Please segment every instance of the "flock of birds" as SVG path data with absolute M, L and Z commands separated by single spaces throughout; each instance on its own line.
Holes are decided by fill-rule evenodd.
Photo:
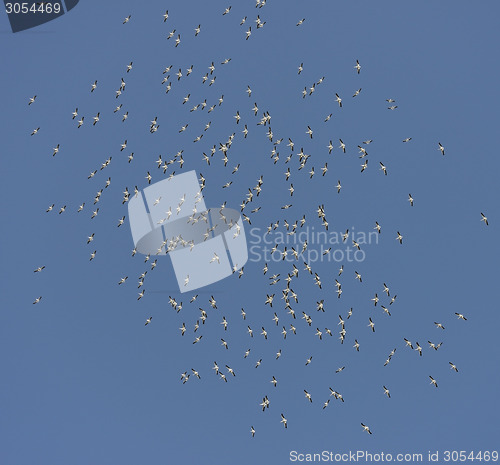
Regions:
M 272 324 L 282 327 L 280 334 L 284 341 L 291 335 L 309 327 L 315 328 L 314 336 L 321 340 L 325 337 L 333 337 L 334 329 L 313 325 L 313 316 L 302 310 L 297 311 L 298 296 L 293 287 L 299 276 L 299 264 L 308 246 L 307 239 L 299 249 L 276 246 L 270 252 L 279 254 L 282 260 L 292 254 L 296 261 L 287 272 L 281 294 L 287 316 L 279 316 L 275 304 L 276 294 L 266 290 L 263 305 L 273 309 Z M 183 150 L 179 150 L 169 161 L 160 155 L 143 178 L 148 184 L 152 182 L 154 167 L 161 173 L 172 177 L 184 166 Z M 252 217 L 263 207 L 258 205 L 251 209 L 257 202 L 264 185 L 264 176 L 261 175 L 254 186 L 249 187 L 240 205 L 243 220 L 251 225 Z M 271 114 L 266 109 L 255 125 L 264 128 L 271 147 L 270 157 L 275 165 L 279 162 L 283 138 L 277 138 L 271 128 Z M 237 133 L 233 132 L 227 139 L 205 150 L 200 157 L 208 167 L 213 166 L 213 158 L 217 151 L 221 151 L 224 168 L 229 162 L 229 152 Z M 384 282 L 380 289 L 374 292 L 371 301 L 374 307 L 381 308 L 385 315 L 391 316 L 390 307 L 395 304 L 397 295 L 392 293 Z M 176 73 L 171 64 L 164 68 L 161 83 L 167 94 L 182 79 L 186 79 L 193 71 L 193 65 L 184 72 L 180 67 Z M 198 332 L 209 316 L 216 319 L 217 301 L 212 295 L 208 301 L 210 312 L 202 307 L 193 329 L 194 339 L 191 344 L 199 344 L 204 336 Z M 98 205 L 104 192 L 111 184 L 111 177 L 107 176 L 92 200 L 83 202 L 77 207 L 72 207 L 78 214 L 87 212 L 89 203 L 94 203 L 88 218 L 92 221 L 99 213 Z M 283 225 L 288 235 L 293 235 L 306 224 L 306 213 L 292 223 L 281 217 L 271 222 L 267 229 L 269 235 Z M 294 159 L 298 160 L 298 171 L 303 170 L 312 155 L 306 154 L 302 148 L 298 152 L 292 138 L 287 138 L 286 146 L 289 152 L 284 161 L 285 166 Z M 154 270 L 158 261 L 148 254 L 143 261 L 151 267 L 139 275 L 137 301 L 145 296 L 145 280 L 148 273 Z M 230 58 L 226 58 L 217 65 L 212 60 L 201 80 L 201 84 L 215 85 L 215 70 L 232 62 Z M 206 99 L 193 105 L 189 112 L 205 111 L 208 115 L 224 104 L 223 94 L 214 102 L 209 104 Z M 228 365 L 220 366 L 214 361 L 212 371 L 225 383 L 237 376 L 236 370 Z M 347 323 L 354 311 L 350 308 L 345 318 L 339 313 L 337 322 L 340 345 L 347 339 Z M 324 281 L 314 269 L 314 264 L 303 261 L 303 274 L 311 276 L 320 291 Z M 373 140 L 365 140 L 357 146 L 360 156 L 362 173 L 368 168 L 368 146 Z M 237 111 L 234 116 L 235 127 L 241 128 L 242 140 L 247 138 L 250 123 Z M 270 287 L 277 285 L 283 277 L 282 273 L 270 273 L 271 264 L 265 263 L 262 269 L 264 275 L 268 274 Z M 86 126 L 85 116 L 80 114 L 78 105 L 67 116 L 76 122 L 76 130 Z M 257 334 L 266 340 L 274 335 L 263 326 L 257 331 L 247 324 L 248 337 L 253 338 Z M 324 81 L 324 76 L 301 91 L 301 98 L 309 98 Z M 331 399 L 344 402 L 344 396 L 337 390 L 329 387 L 330 395 L 323 403 L 322 409 L 328 408 Z M 200 370 L 192 368 L 181 373 L 180 382 L 185 383 L 193 377 L 201 380 Z M 401 345 L 422 355 L 423 349 L 419 342 L 402 338 Z M 89 180 L 97 176 L 99 171 L 108 170 L 113 156 L 109 156 L 100 166 L 88 175 Z M 316 214 L 323 227 L 328 231 L 328 224 L 324 205 L 319 205 Z M 132 195 L 138 196 L 139 188 L 136 184 L 133 190 L 124 187 L 122 204 L 126 204 Z M 153 134 L 160 129 L 159 117 L 155 116 L 144 126 Z M 166 36 L 166 40 L 174 39 L 175 49 L 181 45 L 181 34 L 174 28 Z M 345 269 L 342 264 L 335 280 L 337 299 L 342 298 L 342 285 L 339 280 Z M 114 114 L 121 111 L 121 122 L 126 123 L 130 112 L 122 110 L 123 103 L 119 103 L 113 110 Z M 67 204 L 56 207 L 53 203 L 46 209 L 47 213 L 58 211 L 59 216 L 67 211 Z M 122 77 L 115 92 L 117 101 L 125 92 L 126 80 Z M 266 393 L 256 408 L 266 411 L 270 406 L 270 399 Z M 169 303 L 178 314 L 184 306 L 174 297 L 169 297 Z M 193 139 L 193 143 L 199 143 L 212 125 L 208 120 L 202 132 Z M 98 94 L 98 80 L 94 80 L 87 91 L 94 96 Z M 352 339 L 354 351 L 360 352 L 362 335 Z M 101 123 L 101 111 L 90 117 L 92 127 Z M 340 112 L 343 107 L 343 98 L 336 92 L 332 99 L 337 104 Z M 256 29 L 261 29 L 267 23 L 258 15 L 254 21 Z M 370 317 L 366 320 L 368 331 L 375 333 L 375 322 Z M 394 112 L 398 107 L 394 99 L 387 98 L 388 109 Z M 443 343 L 428 340 L 429 349 L 439 350 Z M 316 311 L 325 313 L 325 304 L 323 299 L 317 301 Z M 314 138 L 314 130 L 309 125 L 303 130 L 310 140 Z M 288 429 L 288 421 L 284 412 L 280 412 L 280 423 Z M 354 73 L 360 75 L 362 67 L 358 60 L 354 60 Z M 126 139 L 116 147 L 121 153 L 127 149 L 128 140 Z M 224 332 L 228 331 L 229 323 L 223 315 L 220 322 Z M 53 148 L 52 157 L 59 156 L 62 149 L 59 143 Z M 384 367 L 390 363 L 396 352 L 396 346 L 385 360 Z M 349 148 L 340 138 L 338 148 L 345 154 Z M 193 30 L 194 38 L 202 33 L 202 27 L 199 23 Z M 286 183 L 293 176 L 289 165 L 284 174 Z M 182 337 L 189 333 L 184 321 L 179 329 Z M 304 388 L 306 402 L 313 403 L 313 395 Z M 125 75 L 133 71 L 133 60 L 124 67 Z M 389 171 L 385 164 L 379 161 L 380 170 L 386 177 Z M 329 155 L 337 147 L 331 139 L 327 147 Z M 127 216 L 121 216 L 116 223 L 117 228 L 125 224 Z M 170 16 L 167 10 L 159 19 L 168 24 Z M 391 397 L 390 390 L 384 385 L 380 387 L 382 394 Z M 256 0 L 256 8 L 261 9 L 266 5 L 266 0 Z M 220 338 L 221 347 L 229 351 L 229 344 L 224 338 Z M 384 293 L 389 302 L 382 305 L 378 292 Z M 249 40 L 252 34 L 252 25 L 244 33 L 245 40 Z M 403 245 L 403 235 L 398 230 L 394 238 Z M 291 199 L 295 195 L 294 183 L 287 188 Z M 189 123 L 179 125 L 178 133 L 182 133 L 187 130 Z M 372 435 L 370 427 L 361 421 L 362 430 Z M 97 249 L 89 252 L 89 261 L 97 258 Z M 280 381 L 273 375 L 270 383 L 275 389 Z M 437 388 L 439 382 L 429 374 L 430 384 Z M 28 106 L 36 104 L 37 94 L 28 99 Z M 325 163 L 321 169 L 322 177 L 327 174 L 329 164 Z M 185 199 L 181 199 L 177 206 L 172 205 L 178 214 Z M 436 320 L 433 324 L 442 332 L 446 327 Z M 86 241 L 88 245 L 94 241 L 95 233 L 91 232 Z M 251 109 L 256 118 L 259 110 L 256 101 Z M 437 148 L 444 157 L 445 153 L 444 146 L 438 141 Z M 231 5 L 220 13 L 225 16 L 231 15 Z M 191 101 L 191 92 L 182 99 L 183 105 Z M 481 212 L 479 219 L 488 226 L 488 218 Z M 455 317 L 464 322 L 468 320 L 464 315 L 457 312 Z M 236 174 L 241 167 L 239 163 L 231 170 L 231 176 Z M 46 266 L 35 267 L 34 273 L 45 272 Z M 205 177 L 200 173 L 201 190 L 205 189 Z M 234 183 L 231 179 L 222 185 L 223 190 L 228 188 Z M 120 286 L 126 283 L 128 276 L 123 276 L 117 282 Z M 132 151 L 127 157 L 128 164 L 132 163 L 135 155 Z M 414 207 L 414 197 L 408 193 L 409 206 Z M 362 275 L 355 270 L 354 279 L 362 282 Z M 37 126 L 30 134 L 35 137 L 42 129 Z M 343 185 L 339 179 L 335 188 L 339 194 Z M 379 234 L 382 230 L 379 222 L 375 222 L 374 228 Z M 458 372 L 456 364 L 449 361 L 450 370 Z M 244 91 L 251 97 L 253 89 L 248 85 Z M 292 204 L 281 205 L 281 210 L 285 211 L 291 208 Z M 145 326 L 152 324 L 153 315 L 145 320 Z M 348 229 L 343 236 L 344 243 L 350 238 Z M 247 359 L 251 352 L 250 347 L 241 357 Z M 304 71 L 303 61 L 298 67 L 298 75 Z M 240 316 L 246 321 L 246 311 L 242 307 Z M 308 172 L 310 179 L 315 175 L 314 166 Z M 305 23 L 304 18 L 295 23 L 298 28 Z M 359 88 L 351 97 L 358 97 L 363 89 Z M 198 300 L 198 294 L 189 299 L 191 304 Z M 305 361 L 306 366 L 312 362 L 313 356 L 309 356 Z M 167 219 L 173 214 L 171 207 L 165 214 Z M 359 250 L 361 245 L 351 238 L 353 245 Z M 274 357 L 277 361 L 282 355 L 281 348 Z M 159 251 L 172 245 L 165 241 Z M 335 372 L 340 374 L 346 367 L 341 365 Z M 32 303 L 38 304 L 43 300 L 40 295 Z M 263 361 L 259 358 L 254 365 L 257 369 Z M 257 432 L 252 425 L 250 431 L 252 438 Z M 130 15 L 123 20 L 124 25 L 132 20 Z M 239 23 L 243 26 L 248 21 L 246 16 Z M 215 252 L 211 262 L 220 260 Z M 279 182 L 274 182 L 272 188 L 279 189 Z M 331 112 L 323 121 L 328 122 L 332 116 Z M 409 143 L 413 138 L 407 137 L 402 142 Z M 244 269 L 236 270 L 241 278 Z M 134 248 L 132 257 L 138 252 Z M 323 253 L 331 253 L 330 248 Z M 287 324 L 282 322 L 287 317 Z

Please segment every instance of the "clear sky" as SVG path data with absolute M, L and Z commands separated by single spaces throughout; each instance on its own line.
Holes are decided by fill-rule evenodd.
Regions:
M 0 12 L 1 61 L 0 94 L 2 221 L 0 316 L 0 464 L 286 464 L 292 449 L 302 453 L 365 451 L 373 453 L 424 453 L 449 450 L 499 451 L 498 267 L 499 252 L 498 173 L 499 42 L 497 1 L 320 1 L 270 0 L 258 10 L 253 0 L 233 1 L 229 15 L 221 15 L 231 1 L 81 1 L 72 11 L 35 29 L 12 34 L 6 13 Z M 290 301 L 298 319 L 288 315 L 282 295 L 293 261 L 269 261 L 269 272 L 263 276 L 264 261 L 251 254 L 240 279 L 235 275 L 197 291 L 198 299 L 190 305 L 191 294 L 180 294 L 169 257 L 160 257 L 154 271 L 134 249 L 122 191 L 146 188 L 148 170 L 154 182 L 192 169 L 205 177 L 204 199 L 209 208 L 226 203 L 235 210 L 263 175 L 262 193 L 244 208 L 252 224 L 244 223 L 249 246 L 254 246 L 271 222 L 281 221 L 270 241 L 274 246 L 276 234 L 306 215 L 305 231 L 325 231 L 315 210 L 323 203 L 330 232 L 373 232 L 376 220 L 382 229 L 377 241 L 361 245 L 364 261 L 309 260 L 322 281 L 321 290 L 298 259 L 299 276 L 290 282 L 299 302 Z M 202 156 L 235 132 L 226 168 L 218 150 L 207 166 Z M 182 149 L 185 164 L 170 164 L 165 175 L 155 165 L 159 154 L 167 161 Z M 268 126 L 257 125 L 265 111 L 270 113 L 275 145 L 266 138 Z M 344 250 L 347 244 L 309 244 L 309 250 Z M 137 277 L 147 269 L 144 297 L 138 301 Z M 200 307 L 208 312 L 207 322 L 193 333 Z M 193 367 L 201 375 L 182 384 L 179 376 Z M 171 91 L 166 95 L 162 71 L 170 65 Z M 93 198 L 110 176 L 111 184 L 94 207 Z M 213 60 L 215 84 L 201 81 Z M 345 321 L 345 342 L 339 343 L 339 313 Z M 423 356 L 405 346 L 404 338 L 423 347 Z M 227 383 L 213 373 L 214 360 L 229 379 Z M 301 171 L 298 154 L 301 147 L 310 157 Z M 178 314 L 169 304 L 169 295 L 184 305 Z M 398 297 L 390 307 L 383 283 Z M 300 93 L 325 76 L 305 100 Z M 157 115 L 160 127 L 153 135 L 147 129 Z M 114 98 L 122 77 L 127 85 L 121 97 Z M 271 405 L 263 413 L 258 405 L 267 394 Z M 329 397 L 329 387 L 341 393 L 345 402 Z M 342 283 L 342 297 L 336 298 L 335 277 Z M 288 137 L 296 144 L 289 163 Z M 281 280 L 271 287 L 269 277 L 280 273 Z M 206 98 L 207 108 L 188 111 Z M 365 159 L 359 158 L 358 144 L 369 152 Z M 312 317 L 311 328 L 301 317 L 303 311 Z M 276 164 L 270 156 L 274 146 L 280 157 Z M 315 310 L 319 300 L 324 300 L 325 313 Z M 397 350 L 387 367 L 384 362 L 393 348 Z M 272 309 L 263 302 L 275 292 Z M 218 309 L 211 309 L 208 299 L 214 295 Z M 287 430 L 280 423 L 281 412 L 288 420 Z M 362 430 L 361 422 L 371 427 L 372 436 Z M 347 146 L 345 155 L 339 147 L 339 137 Z M 376 292 L 381 300 L 376 307 L 371 300 Z M 285 341 L 280 333 L 283 325 L 289 330 Z M 335 100 L 335 92 L 342 96 L 342 109 Z M 317 326 L 323 331 L 322 341 L 315 336 Z M 488 217 L 489 227 L 481 221 L 481 211 Z M 443 344 L 436 352 L 427 343 Z M 395 99 L 393 112 L 385 99 Z M 257 14 L 265 25 L 257 30 Z M 109 167 L 98 169 L 111 156 Z M 91 126 L 98 111 L 101 121 Z

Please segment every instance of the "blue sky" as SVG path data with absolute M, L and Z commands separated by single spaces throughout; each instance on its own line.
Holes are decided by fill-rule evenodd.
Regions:
M 498 159 L 495 155 L 499 101 L 497 48 L 499 4 L 494 1 L 386 2 L 270 1 L 258 10 L 253 1 L 233 2 L 229 15 L 221 15 L 230 2 L 82 1 L 70 13 L 39 27 L 12 35 L 6 14 L 0 14 L 2 49 L 1 95 L 3 226 L 0 330 L 1 368 L 0 462 L 4 464 L 173 463 L 288 463 L 290 450 L 311 453 L 325 450 L 405 453 L 452 450 L 499 450 L 496 395 L 500 389 L 496 268 L 498 257 Z M 169 258 L 162 257 L 154 271 L 133 248 L 129 225 L 115 226 L 128 209 L 121 203 L 124 188 L 147 187 L 147 170 L 157 182 L 172 172 L 195 170 L 206 178 L 205 202 L 210 207 L 226 204 L 235 209 L 263 175 L 262 193 L 244 208 L 253 223 L 244 225 L 250 242 L 250 227 L 264 231 L 274 221 L 293 223 L 305 214 L 309 231 L 324 231 L 315 209 L 324 203 L 330 231 L 372 231 L 376 220 L 383 226 L 378 243 L 361 246 L 367 257 L 361 262 L 345 263 L 341 278 L 335 261 L 310 263 L 323 282 L 321 291 L 299 260 L 299 277 L 290 284 L 299 297 L 296 321 L 287 314 L 280 296 L 292 262 L 270 262 L 268 275 L 262 275 L 263 262 L 247 261 L 241 280 L 235 275 L 200 290 L 197 301 L 189 305 L 190 294 L 180 294 Z M 208 167 L 201 155 L 236 132 L 226 168 L 218 150 Z M 264 111 L 269 111 L 280 158 L 274 165 L 266 127 L 256 125 Z M 297 154 L 286 164 L 288 136 L 311 157 L 300 172 Z M 156 169 L 156 158 L 170 159 L 183 149 L 184 168 Z M 226 384 L 211 370 L 214 361 L 237 372 Z M 338 340 L 338 317 L 352 308 L 344 344 Z M 378 307 L 389 304 L 382 290 L 384 281 L 397 296 L 389 317 Z M 361 174 L 357 145 L 368 139 L 368 168 Z M 93 198 L 109 176 L 112 181 L 98 202 L 99 215 L 91 220 Z M 137 277 L 146 269 L 145 297 L 137 302 Z M 330 387 L 342 393 L 345 403 L 335 400 L 323 411 Z M 201 82 L 212 60 L 216 65 L 214 86 Z M 162 71 L 171 64 L 172 90 L 166 95 Z M 182 384 L 179 376 L 194 367 L 202 377 Z M 208 312 L 207 323 L 193 334 L 200 307 Z M 312 95 L 302 100 L 301 90 L 325 76 Z M 423 346 L 423 357 L 405 346 L 404 337 Z M 281 338 L 281 326 L 295 324 L 298 334 Z M 86 123 L 79 129 L 71 114 L 77 106 Z M 174 29 L 182 36 L 179 47 L 165 37 Z M 184 304 L 177 314 L 167 302 L 170 295 Z M 315 328 L 331 328 L 334 336 L 314 337 Z M 213 123 L 200 142 L 192 143 L 208 121 Z M 207 98 L 207 109 L 190 112 L 189 108 Z M 150 135 L 149 122 L 157 115 L 160 129 Z M 206 110 L 224 94 L 224 103 L 208 115 Z M 270 293 L 277 293 L 272 310 L 263 302 Z M 263 413 L 258 405 L 266 394 L 271 407 Z M 268 277 L 280 272 L 282 281 L 270 287 Z M 314 319 L 311 328 L 300 318 L 302 310 Z M 342 283 L 342 298 L 335 296 L 335 277 Z M 127 90 L 114 98 L 123 76 Z M 318 300 L 325 299 L 325 313 L 315 311 Z M 393 348 L 397 350 L 388 367 L 382 365 Z M 397 110 L 388 110 L 387 98 L 396 99 Z M 348 145 L 346 155 L 338 148 L 339 137 Z M 282 411 L 289 422 L 286 431 L 279 422 Z M 111 155 L 111 165 L 99 172 L 100 165 Z M 376 291 L 381 300 L 375 308 L 370 300 Z M 212 294 L 217 300 L 217 311 L 207 303 Z M 362 430 L 360 422 L 370 425 L 372 436 Z M 426 341 L 444 344 L 435 352 Z M 369 316 L 375 322 L 375 334 L 367 326 Z M 257 13 L 266 25 L 256 30 Z M 101 119 L 95 127 L 90 123 L 98 111 Z M 269 333 L 267 341 L 259 334 L 263 325 Z M 244 40 L 248 25 L 253 26 L 250 40 Z M 335 92 L 343 98 L 341 110 L 335 101 Z M 182 338 L 178 329 L 184 322 L 188 330 Z M 438 389 L 429 384 L 429 374 L 438 381 Z M 381 161 L 388 169 L 387 177 L 378 169 Z M 481 211 L 489 218 L 489 227 L 481 222 Z M 181 67 L 184 77 L 178 82 L 174 74 Z M 313 140 L 305 133 L 308 124 L 314 131 Z M 292 174 L 288 183 L 283 174 L 289 166 Z M 272 320 L 274 310 L 281 320 L 277 327 Z M 458 374 L 449 369 L 449 360 L 458 366 Z M 402 246 L 396 240 L 396 230 L 404 236 Z M 458 320 L 454 312 L 464 313 L 468 321 Z M 389 387 L 392 398 L 385 397 L 382 385 Z M 312 404 L 304 397 L 304 388 L 312 394 Z M 229 324 L 226 332 L 220 323 L 224 315 Z M 354 68 L 357 58 L 362 66 L 359 76 Z M 167 8 L 171 17 L 164 24 L 162 16 Z M 255 330 L 253 339 L 246 332 L 247 324 Z M 354 271 L 361 273 L 364 282 L 356 282 Z M 220 337 L 229 343 L 229 351 L 220 345 Z M 343 186 L 339 195 L 335 187 L 339 178 Z M 320 176 L 325 161 L 329 172 Z M 328 154 L 329 139 L 336 147 Z M 191 343 L 201 333 L 203 341 Z

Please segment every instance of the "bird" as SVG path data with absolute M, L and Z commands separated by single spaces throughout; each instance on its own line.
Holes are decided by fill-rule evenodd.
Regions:
M 40 127 L 39 127 L 35 129 L 31 132 L 31 136 L 32 136 L 38 133 L 40 129 Z
M 312 403 L 312 398 L 310 394 L 307 390 L 304 389 L 305 396 L 309 401 L 310 402 Z
M 150 322 L 151 324 L 152 316 L 151 316 L 146 320 L 145 325 L 145 326 L 149 324 Z
M 287 420 L 284 416 L 282 412 L 281 415 L 281 421 L 279 422 L 283 423 L 285 430 L 287 427 Z
M 36 98 L 37 98 L 37 95 L 32 96 L 34 97 L 29 98 L 28 106 L 29 106 L 34 103 Z
M 361 424 L 361 425 L 364 430 L 365 431 L 370 434 L 372 434 L 372 432 L 371 432 L 369 427 L 366 425 L 362 423 Z
M 255 430 L 253 426 L 251 426 L 251 430 L 250 431 L 252 435 L 253 438 L 255 435 Z
M 481 221 L 483 221 L 487 227 L 489 225 L 487 217 L 481 212 Z
M 461 320 L 467 321 L 467 319 L 463 314 L 455 312 L 455 315 L 457 315 L 458 319 L 463 319 Z
M 449 362 L 450 368 L 451 369 L 452 369 L 456 372 L 458 372 L 458 370 L 456 366 L 456 365 L 451 362 Z
M 399 231 L 397 231 L 397 235 L 396 240 L 398 240 L 401 245 L 402 243 L 403 236 L 401 235 Z
M 390 397 L 390 393 L 388 389 L 387 390 L 386 386 L 383 386 L 384 392 L 387 396 L 389 399 Z
M 384 282 L 383 284 L 383 289 L 384 287 L 383 292 L 385 292 L 389 298 L 390 295 L 389 288 Z
M 296 25 L 297 26 L 298 26 L 302 25 L 305 20 L 305 18 L 304 18 L 300 20 L 299 20 Z
M 429 377 L 431 381 L 432 382 L 429 384 L 433 384 L 437 389 L 438 385 L 436 381 L 433 377 L 429 375 Z
M 410 341 L 405 338 L 404 339 L 404 340 L 407 346 L 411 348 L 412 349 L 413 349 L 413 345 L 412 345 L 411 341 Z
M 379 162 L 380 166 L 380 171 L 381 169 L 384 173 L 384 175 L 387 175 L 387 170 L 385 166 L 382 162 Z
M 356 60 L 356 65 L 353 67 L 357 70 L 357 74 L 360 74 L 361 65 L 360 65 L 358 60 Z
M 44 268 L 45 270 L 45 265 L 41 266 L 35 269 L 34 272 L 41 272 Z
M 336 95 L 336 100 L 339 105 L 339 107 L 342 107 L 342 100 L 338 94 L 336 92 L 335 97 Z
M 438 147 L 444 157 L 445 154 L 445 150 L 443 146 L 439 141 L 438 143 Z
M 42 297 L 43 296 L 39 296 L 39 297 L 35 299 L 32 303 L 35 304 L 39 303 L 41 301 Z
M 125 24 L 129 22 L 131 17 L 131 15 L 130 15 L 124 19 L 122 24 Z
M 408 197 L 408 201 L 409 201 L 411 206 L 415 205 L 414 204 L 414 199 L 413 199 L 411 194 L 409 194 Z
M 59 152 L 60 144 L 56 144 L 58 145 L 54 148 L 53 149 L 53 156 L 54 156 Z

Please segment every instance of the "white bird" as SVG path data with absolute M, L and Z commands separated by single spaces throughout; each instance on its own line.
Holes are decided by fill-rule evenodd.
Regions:
M 488 226 L 489 222 L 488 224 L 488 220 L 486 216 L 481 212 L 481 222 L 482 220 L 485 224 L 486 225 Z
M 361 66 L 358 60 L 356 60 L 356 65 L 353 67 L 357 70 L 357 74 L 361 74 L 360 73 Z
M 365 431 L 370 434 L 372 434 L 372 432 L 371 432 L 369 427 L 366 425 L 362 423 L 361 424 L 361 425 L 364 430 Z
M 439 149 L 441 152 L 444 157 L 445 151 L 445 150 L 443 146 L 439 141 L 438 143 Z
M 146 320 L 145 325 L 148 325 L 150 322 L 151 324 L 152 316 L 151 316 Z

